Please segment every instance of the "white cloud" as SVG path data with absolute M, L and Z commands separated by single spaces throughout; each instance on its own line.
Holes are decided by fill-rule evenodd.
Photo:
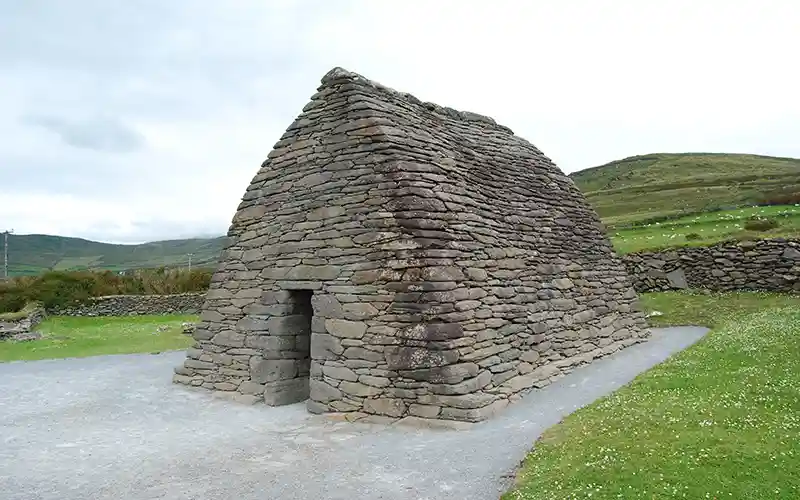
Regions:
M 0 22 L 0 109 L 0 179 L 0 224 L 23 233 L 42 232 L 118 241 L 136 241 L 224 232 L 243 191 L 271 147 L 317 87 L 320 76 L 337 64 L 425 100 L 492 116 L 538 146 L 568 172 L 636 154 L 666 151 L 715 151 L 800 156 L 800 99 L 796 98 L 795 50 L 800 44 L 800 4 L 792 0 L 686 1 L 497 0 L 490 2 L 455 0 L 388 2 L 307 0 L 214 2 L 189 0 L 128 2 L 79 0 L 62 4 L 32 1 L 19 3 Z M 84 123 L 93 117 L 105 117 L 120 130 L 133 130 L 142 138 L 138 149 L 94 150 L 75 148 L 42 129 L 24 124 L 24 116 L 56 117 L 66 123 Z

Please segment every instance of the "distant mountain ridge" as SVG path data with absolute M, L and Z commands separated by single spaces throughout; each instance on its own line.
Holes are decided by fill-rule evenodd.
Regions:
M 630 157 L 569 174 L 608 225 L 631 223 L 670 214 L 707 211 L 725 207 L 735 207 L 757 204 L 783 196 L 800 198 L 800 159 L 738 154 L 704 153 L 661 153 Z M 13 235 L 9 235 L 9 270 L 11 275 L 37 274 L 47 270 L 105 269 L 117 271 L 140 268 L 188 266 L 190 253 L 192 265 L 206 267 L 214 265 L 226 243 L 226 237 L 167 240 L 134 245 L 122 245 L 96 242 L 78 238 L 43 235 Z
M 192 266 L 204 267 L 213 266 L 225 245 L 227 238 L 223 236 L 212 238 L 197 238 L 159 241 L 133 245 L 102 243 L 79 238 L 45 235 L 20 235 L 10 234 L 9 239 L 9 272 L 11 276 L 37 274 L 47 270 L 66 270 L 99 269 L 118 271 L 137 268 L 174 267 L 188 266 L 190 257 Z

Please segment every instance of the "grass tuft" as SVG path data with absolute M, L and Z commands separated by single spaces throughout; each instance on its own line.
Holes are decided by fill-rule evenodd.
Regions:
M 610 227 L 607 232 L 617 252 L 622 254 L 643 251 L 653 251 L 684 246 L 706 246 L 725 241 L 737 241 L 781 237 L 800 237 L 800 206 L 790 205 L 788 206 L 749 207 L 699 214 L 662 222 L 645 223 L 624 228 Z
M 797 364 L 800 352 L 800 297 L 755 293 L 723 294 L 662 293 L 644 296 L 646 308 L 664 313 L 651 319 L 662 324 L 708 324 L 715 328 L 702 341 L 636 378 L 631 384 L 567 417 L 564 421 L 546 432 L 523 462 L 515 487 L 503 496 L 503 500 L 564 499 L 716 498 L 793 499 L 800 497 L 800 370 Z
M 30 315 L 34 310 L 44 307 L 42 303 L 37 301 L 33 301 L 27 303 L 23 308 L 18 311 L 0 313 L 0 321 L 15 321 L 23 319 Z
M 195 322 L 198 316 L 190 315 L 173 315 L 168 316 L 92 317 L 50 317 L 36 328 L 44 335 L 42 339 L 23 342 L 0 342 L 0 361 L 12 361 L 94 356 L 98 355 L 158 352 L 185 349 L 193 343 L 192 338 L 182 333 L 181 323 L 186 322 Z

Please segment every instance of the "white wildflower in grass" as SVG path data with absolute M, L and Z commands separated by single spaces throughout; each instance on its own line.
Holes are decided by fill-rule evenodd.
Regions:
M 640 376 L 624 388 L 580 410 L 546 432 L 524 464 L 518 485 L 503 499 L 529 499 L 618 498 L 696 498 L 800 499 L 800 362 L 800 297 L 782 296 L 760 292 L 704 295 L 691 292 L 643 295 L 649 319 L 654 324 L 687 324 L 709 322 L 716 326 L 703 340 Z M 665 310 L 663 316 L 651 313 Z

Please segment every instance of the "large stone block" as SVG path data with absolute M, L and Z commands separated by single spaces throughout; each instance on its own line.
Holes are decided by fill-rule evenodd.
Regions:
M 340 339 L 329 334 L 317 333 L 311 334 L 311 342 L 310 349 L 312 358 L 322 360 L 328 359 L 335 360 L 340 359 L 345 351 Z M 344 358 L 350 358 L 350 355 L 345 355 Z
M 456 384 L 431 384 L 430 389 L 433 394 L 456 395 L 466 394 L 476 392 L 484 388 L 490 384 L 492 380 L 492 373 L 486 370 L 473 377 Z
M 386 349 L 386 359 L 389 369 L 394 370 L 411 370 L 422 368 L 439 367 L 456 363 L 459 358 L 459 352 L 454 350 L 444 351 L 431 350 L 423 347 L 395 347 L 393 346 Z
M 365 401 L 363 408 L 363 412 L 374 414 L 398 418 L 402 416 L 406 411 L 406 404 L 401 399 L 383 398 L 379 398 L 375 399 L 369 399 Z
M 344 312 L 341 304 L 334 295 L 328 294 L 314 294 L 311 300 L 315 317 L 316 315 L 320 316 L 324 318 L 328 318 L 339 319 L 344 317 Z
M 299 265 L 291 268 L 283 277 L 284 279 L 291 280 L 298 280 L 327 281 L 336 279 L 339 275 L 341 270 L 338 266 L 326 266 L 328 265 L 319 266 Z
M 333 401 L 340 400 L 343 396 L 342 392 L 338 389 L 329 384 L 324 381 L 313 378 L 309 380 L 310 398 L 314 401 L 320 403 L 326 403 Z
M 263 394 L 264 402 L 268 405 L 277 406 L 291 404 L 303 401 L 309 398 L 310 388 L 309 380 L 308 377 L 296 378 L 265 383 Z
M 380 395 L 383 391 L 383 389 L 377 387 L 364 384 L 357 382 L 352 382 L 344 381 L 339 385 L 339 389 L 343 392 L 352 396 L 365 397 L 370 397 Z
M 325 322 L 325 326 L 328 333 L 333 336 L 341 338 L 350 338 L 357 339 L 363 337 L 367 329 L 367 324 L 361 321 L 355 321 L 339 319 L 327 319 Z
M 257 357 L 252 357 L 250 363 L 250 376 L 252 381 L 258 383 L 264 383 L 295 378 L 298 373 L 298 364 L 296 360 L 288 359 L 265 359 Z
M 436 383 L 454 384 L 462 381 L 467 378 L 473 377 L 477 375 L 479 371 L 479 366 L 474 363 L 459 363 L 459 364 L 405 371 L 400 371 L 400 375 L 415 380 Z

